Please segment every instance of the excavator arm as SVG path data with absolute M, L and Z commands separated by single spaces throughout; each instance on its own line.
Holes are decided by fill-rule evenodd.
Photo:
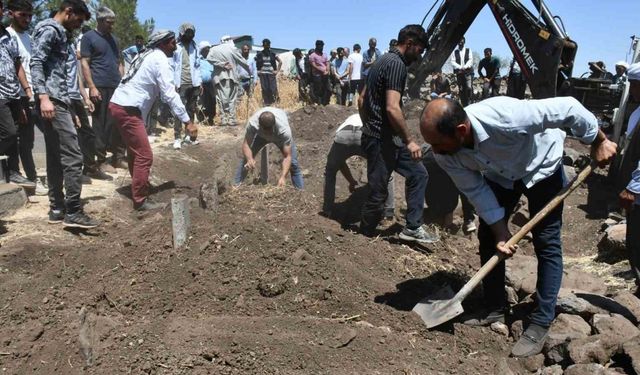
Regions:
M 429 44 L 427 52 L 421 61 L 410 68 L 409 95 L 414 98 L 420 96 L 420 88 L 428 75 L 442 68 L 446 60 L 449 59 L 458 42 L 462 38 L 484 6 L 489 5 L 497 23 L 526 79 L 534 98 L 543 98 L 555 96 L 560 92 L 564 92 L 573 68 L 573 63 L 577 49 L 576 43 L 569 39 L 557 23 L 544 3 L 540 0 L 531 0 L 539 13 L 539 17 L 533 14 L 517 0 L 445 0 L 437 10 L 426 31 L 429 38 Z

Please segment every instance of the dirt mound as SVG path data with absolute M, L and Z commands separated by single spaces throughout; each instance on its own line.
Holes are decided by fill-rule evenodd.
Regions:
M 290 125 L 295 139 L 315 142 L 327 139 L 332 139 L 336 129 L 347 117 L 357 112 L 356 107 L 347 107 L 333 104 L 326 106 L 307 106 L 289 114 Z

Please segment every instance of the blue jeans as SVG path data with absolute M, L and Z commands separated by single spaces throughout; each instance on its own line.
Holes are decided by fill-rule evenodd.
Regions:
M 561 284 L 563 272 L 563 265 L 561 237 L 563 203 L 552 211 L 532 230 L 534 247 L 538 263 L 537 272 L 536 299 L 537 305 L 530 317 L 531 322 L 547 328 L 554 319 L 557 297 Z M 528 188 L 520 181 L 515 181 L 513 189 L 507 189 L 494 182 L 487 180 L 499 203 L 505 210 L 505 220 L 508 220 L 523 193 L 527 198 L 531 217 L 535 216 L 563 187 L 565 183 L 564 171 L 561 165 L 554 174 Z M 501 262 L 483 281 L 484 298 L 488 306 L 493 307 L 506 306 L 505 279 L 505 263 Z M 487 262 L 496 252 L 496 242 L 490 227 L 481 218 L 478 234 L 480 248 L 481 264 Z
M 291 164 L 290 173 L 293 186 L 298 189 L 303 189 L 304 187 L 302 172 L 298 163 L 297 156 L 297 149 L 295 143 L 291 142 Z M 241 184 L 246 177 L 248 171 L 243 167 L 246 163 L 246 159 L 242 158 L 237 168 L 234 180 L 234 184 L 237 185 Z M 269 143 L 266 140 L 256 135 L 250 146 L 253 158 L 255 157 L 260 150 Z
M 372 234 L 380 221 L 384 210 L 384 204 L 388 196 L 388 182 L 391 175 L 394 170 L 405 178 L 405 193 L 407 205 L 406 226 L 410 229 L 416 229 L 422 225 L 423 219 L 424 197 L 428 179 L 427 171 L 421 162 L 412 160 L 407 147 L 397 147 L 391 139 L 382 140 L 362 134 L 361 144 L 367 159 L 367 173 L 370 190 L 369 195 L 362 209 L 362 217 L 360 227 L 361 232 L 367 235 Z
M 336 176 L 341 167 L 346 163 L 346 160 L 353 156 L 364 156 L 361 146 L 359 144 L 347 145 L 334 142 L 328 154 L 325 169 L 323 212 L 327 213 L 332 211 L 333 206 L 335 199 Z M 390 217 L 394 216 L 395 208 L 394 198 L 393 175 L 389 181 L 387 187 L 389 193 L 384 205 L 384 217 Z
M 640 205 L 634 204 L 629 212 L 627 212 L 627 220 L 626 243 L 631 270 L 635 279 L 636 285 L 640 287 Z

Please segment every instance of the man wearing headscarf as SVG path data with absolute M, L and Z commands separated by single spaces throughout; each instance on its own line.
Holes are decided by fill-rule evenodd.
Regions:
M 246 60 L 242 55 L 239 49 L 235 47 L 230 37 L 223 38 L 220 45 L 215 46 L 210 49 L 207 59 L 214 67 L 214 74 L 213 78 L 216 90 L 216 99 L 218 108 L 221 110 L 221 126 L 227 125 L 232 126 L 237 125 L 235 105 L 238 99 L 239 89 L 239 79 L 236 66 L 239 65 L 248 71 L 250 68 Z
M 198 48 L 194 40 L 196 30 L 193 24 L 189 23 L 184 23 L 180 26 L 176 53 L 173 54 L 173 74 L 175 86 L 190 118 L 193 122 L 198 98 L 201 93 L 200 59 Z M 182 142 L 181 137 L 182 121 L 179 119 L 175 119 L 174 126 L 174 149 L 180 149 Z M 196 139 L 193 139 L 186 135 L 184 141 L 189 144 L 197 144 Z
M 164 207 L 163 204 L 152 202 L 148 197 L 148 179 L 153 159 L 153 155 L 146 132 L 144 122 L 158 97 L 171 108 L 173 113 L 186 128 L 187 135 L 195 139 L 197 135 L 197 129 L 190 118 L 184 105 L 179 95 L 175 90 L 172 77 L 173 73 L 167 58 L 172 56 L 176 50 L 175 34 L 171 31 L 161 30 L 156 32 L 151 36 L 146 49 L 134 59 L 130 68 L 113 95 L 109 108 L 127 148 L 129 158 L 128 163 L 132 181 L 131 185 L 134 208 L 140 211 L 146 211 Z
M 615 64 L 615 69 L 616 73 L 613 77 L 612 80 L 613 84 L 619 85 L 623 85 L 627 80 L 627 69 L 629 68 L 629 64 L 624 61 L 620 61 Z

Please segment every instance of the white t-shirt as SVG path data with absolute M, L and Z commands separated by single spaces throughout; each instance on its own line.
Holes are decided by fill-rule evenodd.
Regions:
M 352 64 L 351 79 L 352 80 L 360 80 L 361 78 L 361 71 L 363 59 L 363 57 L 360 53 L 354 52 L 350 54 L 348 58 L 348 62 Z
M 17 41 L 19 49 L 19 53 L 21 60 L 21 64 L 25 72 L 26 78 L 30 87 L 32 80 L 31 82 L 30 62 L 32 53 L 31 40 L 31 36 L 27 32 L 23 32 L 19 33 L 11 27 L 8 27 L 7 30 L 11 36 L 15 37 Z M 26 96 L 26 94 L 22 87 L 20 87 L 20 96 Z

